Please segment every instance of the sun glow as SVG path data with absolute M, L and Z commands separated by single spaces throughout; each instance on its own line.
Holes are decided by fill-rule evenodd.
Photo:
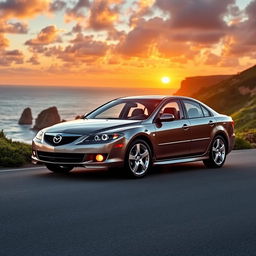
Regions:
M 169 84 L 171 81 L 170 77 L 165 76 L 161 78 L 161 82 L 164 84 Z

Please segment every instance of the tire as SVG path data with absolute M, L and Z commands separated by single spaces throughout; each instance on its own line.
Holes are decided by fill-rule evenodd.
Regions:
M 73 168 L 73 166 L 65 166 L 53 164 L 45 164 L 49 171 L 50 170 L 51 172 L 58 173 L 66 173 L 70 172 Z
M 140 178 L 144 176 L 148 173 L 152 166 L 152 154 L 151 149 L 147 142 L 143 140 L 134 140 L 128 147 L 126 154 L 125 161 L 125 167 L 127 174 L 131 177 L 136 178 Z
M 209 154 L 209 159 L 203 160 L 204 165 L 209 168 L 221 168 L 224 164 L 226 159 L 227 147 L 225 139 L 221 136 L 216 136 L 212 142 Z

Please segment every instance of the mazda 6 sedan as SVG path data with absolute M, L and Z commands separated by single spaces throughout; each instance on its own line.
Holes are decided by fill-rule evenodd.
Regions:
M 234 143 L 234 123 L 231 117 L 220 114 L 201 102 L 192 98 L 175 96 L 136 96 L 115 99 L 101 106 L 78 120 L 61 123 L 39 131 L 32 143 L 32 160 L 35 164 L 39 162 L 44 163 L 50 171 L 65 173 L 70 171 L 77 166 L 93 168 L 118 168 L 121 172 L 125 171 L 133 177 L 141 177 L 148 173 L 153 166 L 196 161 L 203 161 L 206 167 L 217 168 L 222 167 L 228 153 L 232 150 Z

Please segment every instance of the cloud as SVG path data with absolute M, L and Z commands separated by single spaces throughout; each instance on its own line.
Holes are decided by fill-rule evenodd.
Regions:
M 122 7 L 123 0 L 95 0 L 90 2 L 89 0 L 80 0 L 71 8 L 66 8 L 66 20 L 69 22 L 74 20 L 74 19 L 78 21 L 80 26 L 82 25 L 85 29 L 102 30 L 108 30 L 113 28 L 115 23 L 119 20 L 120 10 L 121 5 Z
M 51 1 L 49 8 L 50 12 L 54 12 L 63 11 L 61 10 L 65 9 L 66 5 L 66 2 L 61 0 L 56 0 L 52 2 Z
M 1 33 L 0 36 L 0 49 L 3 49 L 9 46 L 9 40 L 5 38 Z
M 115 22 L 118 20 L 119 16 L 119 9 L 117 5 L 116 6 L 115 1 L 99 0 L 95 0 L 92 4 L 90 10 L 89 23 L 89 27 L 95 30 L 99 30 L 108 29 L 113 27 Z
M 133 56 L 142 57 L 146 57 L 150 55 L 150 48 L 154 42 L 156 42 L 159 37 L 161 33 L 161 29 L 164 23 L 162 19 L 160 18 L 154 18 L 148 21 L 141 20 L 140 23 L 125 36 L 116 47 L 116 51 L 121 54 L 132 57 Z
M 222 29 L 226 27 L 226 23 L 223 19 L 224 15 L 228 12 L 228 6 L 236 2 L 233 0 L 223 0 L 219 1 L 213 0 L 160 0 L 156 0 L 156 5 L 165 12 L 167 12 L 170 14 L 169 25 L 173 28 L 182 28 L 205 29 Z
M 42 29 L 36 38 L 28 40 L 25 43 L 25 45 L 32 46 L 38 46 L 47 45 L 52 43 L 59 42 L 61 41 L 59 35 L 59 30 L 53 25 L 49 26 L 48 26 Z
M 14 23 L 9 22 L 9 23 L 5 21 L 0 21 L 0 33 L 7 33 L 22 34 L 26 34 L 28 32 L 28 28 L 27 24 L 22 23 L 18 22 L 12 22 Z
M 35 53 L 32 57 L 31 56 L 27 62 L 32 64 L 33 65 L 39 65 L 40 63 L 39 58 Z
M 0 2 L 0 17 L 3 18 L 11 18 L 15 17 L 16 18 L 23 18 L 32 17 L 38 14 L 43 12 L 48 11 L 49 5 L 49 0 L 5 0 Z
M 82 34 L 78 34 L 74 39 L 69 42 L 74 43 L 70 46 L 67 46 L 65 49 L 64 53 L 71 54 L 69 53 L 73 54 L 78 57 L 81 56 L 104 56 L 108 48 L 108 46 L 103 42 L 94 40 L 93 36 L 83 36 Z
M 144 15 L 148 15 L 153 13 L 153 5 L 155 1 L 156 0 L 136 0 L 138 1 L 134 3 L 135 6 L 131 13 L 132 13 L 129 20 L 131 28 L 132 27 L 134 27 Z
M 24 62 L 24 56 L 22 52 L 18 50 L 11 50 L 9 51 L 1 51 L 0 54 L 1 54 L 0 63 L 1 66 L 8 66 L 12 64 L 23 64 Z
M 85 17 L 85 15 L 84 11 L 88 8 L 90 7 L 90 3 L 89 0 L 78 0 L 72 8 L 67 8 L 67 15 L 71 17 L 71 18 L 84 17 Z
M 94 40 L 93 36 L 84 36 L 83 34 L 79 33 L 75 38 L 71 40 L 69 45 L 64 48 L 55 46 L 53 47 L 44 48 L 44 55 L 47 56 L 54 56 L 60 59 L 65 62 L 70 63 L 72 63 L 74 66 L 82 64 L 89 64 L 95 62 L 100 58 L 105 56 L 109 48 L 109 46 L 105 43 L 101 41 L 98 41 Z
M 250 57 L 255 60 L 256 48 L 256 29 L 255 31 L 256 23 L 256 0 L 254 0 L 249 3 L 249 5 L 245 8 L 244 13 L 246 19 L 240 21 L 240 22 L 232 24 L 231 28 L 227 37 L 227 39 L 225 45 L 225 55 L 232 55 L 238 57 L 245 56 Z
M 76 24 L 72 29 L 72 33 L 81 33 L 82 31 L 82 26 L 80 24 Z

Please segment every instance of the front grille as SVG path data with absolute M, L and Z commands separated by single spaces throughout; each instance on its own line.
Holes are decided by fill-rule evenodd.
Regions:
M 66 163 L 78 163 L 83 162 L 85 154 L 79 153 L 65 153 L 47 152 L 37 151 L 37 153 L 39 160 L 53 162 L 59 163 L 57 162 Z
M 49 144 L 53 146 L 59 146 L 71 143 L 80 137 L 80 135 L 75 136 L 61 135 L 62 138 L 60 142 L 59 143 L 55 143 L 53 139 L 54 139 L 55 136 L 53 135 L 45 134 L 44 137 L 44 141 Z

